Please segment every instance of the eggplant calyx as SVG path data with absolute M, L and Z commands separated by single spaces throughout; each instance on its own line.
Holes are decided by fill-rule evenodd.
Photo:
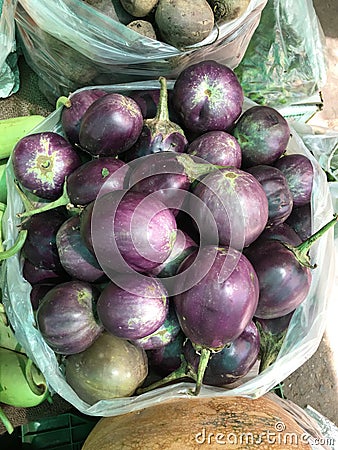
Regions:
M 40 207 L 36 208 L 29 206 L 29 204 L 27 208 L 24 200 L 24 196 L 29 201 L 25 195 L 18 186 L 19 193 L 21 191 L 20 195 L 25 207 L 25 211 L 17 214 L 17 217 L 22 218 L 30 217 L 36 214 L 48 211 L 57 208 L 61 206 L 66 206 L 68 210 L 74 207 L 71 203 L 67 191 L 67 184 L 65 180 L 63 187 L 63 194 L 57 199 L 51 202 L 47 203 Z
M 149 130 L 153 139 L 157 135 L 163 136 L 163 139 L 173 133 L 180 133 L 185 139 L 185 135 L 183 129 L 176 123 L 171 121 L 169 117 L 168 100 L 167 81 L 165 77 L 159 77 L 160 86 L 160 93 L 159 100 L 155 117 L 144 120 L 144 124 Z
M 221 166 L 208 163 L 199 163 L 195 162 L 193 158 L 189 154 L 181 153 L 174 156 L 177 160 L 183 167 L 186 174 L 188 178 L 191 183 L 197 180 L 203 176 L 211 172 L 215 171 L 219 169 L 224 169 L 224 166 Z
M 65 106 L 66 108 L 70 108 L 72 105 L 71 101 L 68 97 L 64 96 L 61 96 L 57 99 L 56 104 L 56 109 L 58 109 Z
M 182 354 L 181 357 L 181 363 L 179 367 L 174 371 L 165 377 L 147 386 L 139 388 L 135 391 L 137 395 L 145 393 L 168 384 L 169 383 L 183 379 L 189 378 L 196 382 L 197 376 L 193 368 L 189 365 Z
M 273 333 L 270 331 L 265 331 L 259 322 L 257 320 L 256 325 L 258 329 L 260 337 L 260 345 L 259 356 L 260 360 L 259 369 L 259 373 L 261 373 L 275 362 L 279 353 L 285 338 L 287 332 L 287 328 L 281 332 L 277 333 Z
M 311 264 L 309 253 L 310 247 L 332 227 L 337 223 L 338 219 L 338 214 L 334 214 L 333 219 L 327 223 L 321 228 L 307 239 L 296 247 L 286 243 L 282 242 L 283 245 L 287 248 L 293 253 L 297 260 L 302 266 L 307 267 L 312 269 L 316 268 L 316 264 Z

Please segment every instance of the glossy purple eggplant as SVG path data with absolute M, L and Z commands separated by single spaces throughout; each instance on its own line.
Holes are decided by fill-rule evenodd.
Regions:
M 93 283 L 103 281 L 106 277 L 96 258 L 95 257 L 86 246 L 80 234 L 80 218 L 77 216 L 73 216 L 66 220 L 59 228 L 56 235 L 56 243 L 61 264 L 67 273 L 72 277 L 76 279 Z
M 196 350 L 201 350 L 201 356 L 196 385 L 195 393 L 198 393 L 203 379 L 205 369 L 211 352 L 220 350 L 239 336 L 252 319 L 257 307 L 259 292 L 258 278 L 252 265 L 246 257 L 235 249 L 228 247 L 223 248 L 210 246 L 200 248 L 200 252 L 191 254 L 182 264 L 179 271 L 182 276 L 180 283 L 181 292 L 173 297 L 178 319 L 183 332 L 191 340 Z M 208 272 L 201 279 L 201 274 L 205 273 L 207 266 Z M 190 285 L 193 279 L 193 287 L 183 289 Z
M 280 223 L 280 224 L 272 226 L 265 228 L 265 229 L 254 243 L 254 245 L 258 245 L 259 242 L 269 239 L 273 239 L 288 243 L 288 244 L 297 246 L 302 243 L 302 238 L 301 240 L 300 236 L 285 222 Z
M 106 91 L 99 89 L 86 89 L 75 93 L 68 98 L 61 97 L 57 102 L 64 105 L 61 114 L 61 126 L 66 137 L 72 145 L 79 144 L 79 131 L 82 118 L 85 112 L 92 103 L 97 99 L 107 94 Z
M 170 342 L 164 346 L 151 350 L 146 351 L 147 354 L 149 367 L 161 376 L 166 376 L 173 372 L 181 366 L 183 350 L 184 343 L 187 339 L 183 332 L 179 332 L 175 339 Z
M 25 259 L 23 265 L 23 277 L 32 285 L 42 283 L 48 283 L 57 284 L 61 282 L 68 281 L 70 277 L 64 270 L 62 267 L 55 270 L 51 269 L 46 269 L 37 266 L 27 259 Z
M 238 337 L 220 351 L 212 354 L 208 363 L 203 380 L 203 384 L 220 387 L 231 384 L 243 378 L 257 362 L 260 348 L 260 335 L 255 324 L 252 320 L 246 327 L 239 337 Z M 186 360 L 194 369 L 197 373 L 200 357 L 195 350 L 190 341 L 188 340 L 182 349 Z
M 102 325 L 97 321 L 95 314 L 95 304 L 99 294 L 93 286 L 89 283 L 77 280 L 73 280 L 58 285 L 49 290 L 42 300 L 36 314 L 37 324 L 42 336 L 48 345 L 57 353 L 65 355 L 80 353 L 90 346 L 101 333 L 103 329 Z
M 102 195 L 107 192 L 118 189 L 123 189 L 126 176 L 129 169 L 127 165 L 122 161 L 114 157 L 99 157 L 101 158 L 96 158 L 83 164 L 71 173 L 67 179 L 67 192 L 71 203 L 75 205 L 85 205 L 96 199 L 99 192 Z
M 82 163 L 77 152 L 65 138 L 57 133 L 53 132 L 40 132 L 25 136 L 18 142 L 13 150 L 12 159 L 14 174 L 20 185 L 32 193 L 44 199 L 53 200 L 57 199 L 62 193 L 65 179 Z
M 261 240 L 249 247 L 245 253 L 248 258 L 251 262 L 257 274 L 259 282 L 259 299 L 257 308 L 255 312 L 256 317 L 264 319 L 273 319 L 288 314 L 295 309 L 305 300 L 310 289 L 312 277 L 311 271 L 315 266 L 311 264 L 309 253 L 310 247 L 330 228 L 335 225 L 337 218 L 336 215 L 330 222 L 325 225 L 307 240 L 296 246 L 283 242 L 271 239 Z
M 293 207 L 290 215 L 287 219 L 286 222 L 300 237 L 303 240 L 307 239 L 311 235 L 312 231 L 312 212 L 311 203 L 305 203 L 307 204 L 297 207 Z
M 130 271 L 130 268 L 140 272 L 146 272 L 161 264 L 168 258 L 176 239 L 176 222 L 173 214 L 167 207 L 154 196 L 132 191 L 114 191 L 99 198 L 95 201 L 91 215 L 90 226 L 84 227 L 91 234 L 91 238 L 86 238 L 85 242 L 91 241 L 96 256 L 100 265 L 107 274 L 111 271 L 123 272 Z
M 241 167 L 242 157 L 241 149 L 238 142 L 234 136 L 222 130 L 217 130 L 215 131 L 211 131 L 204 133 L 196 138 L 191 142 L 190 142 L 186 151 L 190 155 L 199 157 L 212 164 L 223 166 L 231 166 L 239 168 Z
M 115 279 L 119 284 L 112 282 L 107 285 L 101 293 L 97 303 L 97 314 L 104 327 L 107 331 L 120 338 L 132 340 L 140 339 L 153 333 L 162 326 L 167 316 L 169 304 L 166 290 L 160 280 L 149 277 L 138 278 L 131 274 L 119 274 Z
M 276 109 L 266 106 L 258 105 L 247 109 L 241 116 L 237 122 L 232 132 L 238 141 L 242 151 L 242 166 L 245 168 L 257 165 L 263 164 L 267 165 L 272 164 L 285 153 L 290 137 L 290 129 L 287 121 Z
M 172 104 L 180 119 L 180 123 L 187 129 L 195 133 L 201 134 L 208 131 L 221 130 L 225 131 L 231 127 L 241 114 L 244 98 L 243 90 L 234 72 L 228 67 L 222 64 L 212 60 L 206 60 L 191 65 L 182 70 L 175 81 L 173 92 Z
M 150 271 L 149 273 L 160 278 L 170 277 L 174 276 L 177 272 L 179 267 L 186 257 L 191 253 L 197 248 L 197 244 L 193 240 L 188 234 L 179 229 L 178 228 L 176 239 L 172 250 L 170 254 L 166 260 L 161 264 Z
M 314 176 L 314 170 L 311 162 L 309 158 L 302 154 L 289 154 L 291 155 L 286 155 L 276 161 L 274 166 L 281 170 L 286 178 L 293 197 L 293 203 L 295 207 L 304 205 L 310 202 L 312 193 Z
M 143 123 L 143 118 L 141 110 L 137 103 L 129 97 L 118 93 L 110 93 L 97 99 L 91 104 L 82 117 L 79 133 L 79 140 L 81 148 L 93 156 L 115 156 L 129 149 L 138 139 L 142 129 Z
M 267 224 L 268 218 L 268 200 L 265 192 L 261 184 L 256 180 L 254 176 L 240 169 L 232 167 L 215 170 L 207 175 L 194 187 L 193 192 L 204 204 L 196 203 L 192 197 L 189 198 L 190 213 L 197 223 L 203 226 L 204 234 L 209 232 L 216 225 L 218 232 L 218 242 L 210 242 L 208 243 L 219 245 L 229 245 L 239 250 L 251 244 L 261 233 Z
M 141 338 L 131 341 L 135 344 L 141 347 L 145 350 L 152 350 L 160 348 L 167 345 L 174 340 L 181 330 L 177 317 L 174 306 L 169 303 L 169 308 L 165 319 L 162 325 L 158 328 L 152 333 Z
M 278 169 L 274 167 L 266 165 L 257 165 L 247 169 L 247 171 L 253 175 L 261 184 L 266 194 L 268 201 L 268 225 L 276 225 L 285 221 L 291 213 L 293 206 L 293 197 L 289 189 L 287 181 L 283 173 Z
M 66 213 L 60 209 L 57 210 L 44 212 L 33 216 L 26 221 L 22 226 L 29 231 L 28 232 L 26 240 L 22 250 L 24 256 L 35 266 L 54 271 L 58 273 L 62 273 L 63 269 L 58 252 L 56 242 L 56 235 L 59 228 L 67 217 Z
M 180 210 L 186 197 L 186 193 L 190 187 L 190 180 L 183 165 L 177 160 L 176 156 L 170 152 L 162 152 L 138 159 L 130 163 L 130 173 L 128 181 L 129 188 L 133 191 L 148 194 L 156 193 L 156 197 L 169 207 L 175 215 Z
M 184 152 L 187 146 L 188 142 L 183 130 L 179 125 L 169 119 L 168 104 L 168 95 L 166 78 L 161 76 L 159 79 L 161 87 L 159 100 L 156 114 L 154 118 L 145 119 L 143 125 L 142 131 L 137 141 L 123 156 L 125 161 L 130 161 L 140 157 L 156 153 L 169 151 L 179 153 Z

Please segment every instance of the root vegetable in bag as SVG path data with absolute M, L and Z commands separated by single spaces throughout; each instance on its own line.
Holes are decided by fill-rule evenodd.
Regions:
M 181 48 L 195 44 L 202 41 L 209 35 L 213 28 L 214 24 L 214 15 L 211 8 L 206 0 L 159 0 L 155 13 L 155 21 L 158 28 L 161 39 L 165 42 L 177 48 Z

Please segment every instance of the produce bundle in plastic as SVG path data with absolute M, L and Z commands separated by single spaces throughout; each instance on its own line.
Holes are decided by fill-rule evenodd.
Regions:
M 232 69 L 211 60 L 186 67 L 173 83 L 162 77 L 153 81 L 83 89 L 57 102 L 61 106 L 31 134 L 22 139 L 15 148 L 8 171 L 8 202 L 6 232 L 8 246 L 14 240 L 20 226 L 28 230 L 27 239 L 21 253 L 5 261 L 4 300 L 11 323 L 19 340 L 44 374 L 50 388 L 86 414 L 105 416 L 122 414 L 170 398 L 194 395 L 207 396 L 240 395 L 259 397 L 270 390 L 295 370 L 315 352 L 322 337 L 334 273 L 333 227 L 336 222 L 325 174 L 286 120 L 273 108 L 254 104 L 244 98 L 242 89 Z M 300 237 L 290 219 L 296 208 L 308 207 L 305 235 Z M 280 269 L 281 258 L 289 270 Z
M 312 1 L 269 0 L 262 13 L 260 22 L 254 33 L 247 49 L 236 71 L 247 97 L 260 104 L 267 104 L 277 107 L 300 102 L 304 102 L 320 91 L 326 80 L 325 40 Z
M 60 0 L 51 3 L 46 0 L 19 0 L 16 15 L 16 22 L 24 54 L 27 61 L 40 78 L 40 88 L 53 104 L 59 95 L 66 95 L 83 86 L 120 83 L 144 80 L 151 80 L 161 75 L 174 79 L 185 66 L 209 57 L 233 68 L 239 63 L 259 22 L 261 12 L 267 0 L 253 0 L 244 3 L 247 7 L 242 10 L 240 16 L 216 23 L 207 34 L 202 34 L 200 29 L 190 29 L 189 36 L 205 36 L 202 40 L 195 43 L 169 41 L 162 35 L 155 39 L 138 33 L 139 28 L 127 27 L 133 17 L 122 8 L 120 0 L 114 0 L 107 11 L 100 1 Z M 169 23 L 168 14 L 161 16 L 161 22 L 166 21 L 166 30 L 179 37 L 187 34 L 190 27 L 203 27 L 204 20 L 198 20 L 200 9 L 196 7 L 195 2 L 183 1 L 177 3 L 185 9 Z M 211 15 L 213 10 L 206 0 L 202 0 Z M 188 23 L 182 25 L 181 29 L 177 30 L 178 23 L 188 19 Z M 162 3 L 167 7 L 173 2 L 158 2 L 158 10 Z M 154 16 L 152 12 L 139 20 Z M 178 8 L 172 6 L 174 14 Z
M 1 0 L 0 3 L 0 98 L 5 98 L 16 92 L 19 87 L 19 79 L 17 63 L 16 45 L 15 26 L 15 21 L 14 19 L 17 0 L 11 0 L 7 1 Z

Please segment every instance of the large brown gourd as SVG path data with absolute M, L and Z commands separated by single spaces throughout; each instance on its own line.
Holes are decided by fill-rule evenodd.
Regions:
M 297 449 L 299 450 L 312 449 L 307 442 L 307 435 L 288 412 L 269 397 L 265 396 L 254 400 L 242 397 L 218 397 L 210 398 L 192 397 L 170 400 L 141 410 L 118 416 L 101 418 L 87 438 L 81 450 L 157 450 L 185 450 L 203 448 L 211 449 L 242 450 L 272 450 L 276 449 L 285 450 Z

